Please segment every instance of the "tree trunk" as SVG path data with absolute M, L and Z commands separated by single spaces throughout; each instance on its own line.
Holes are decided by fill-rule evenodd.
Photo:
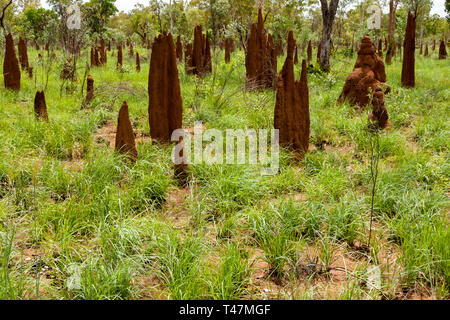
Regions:
M 329 6 L 327 0 L 320 0 L 321 4 L 322 16 L 323 25 L 322 32 L 321 48 L 320 57 L 320 65 L 321 69 L 325 72 L 330 72 L 330 66 L 329 59 L 330 61 L 331 43 L 331 34 L 334 20 L 339 2 L 339 0 L 330 0 Z
M 389 10 L 390 8 L 389 15 L 388 37 L 388 49 L 386 57 L 386 62 L 387 64 L 391 64 L 394 50 L 395 43 L 394 39 L 396 16 L 396 11 L 398 4 L 399 0 L 390 0 L 389 5 Z

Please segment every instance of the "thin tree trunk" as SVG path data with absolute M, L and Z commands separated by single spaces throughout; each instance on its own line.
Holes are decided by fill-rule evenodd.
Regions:
M 395 43 L 394 39 L 396 16 L 396 11 L 398 4 L 399 0 L 390 0 L 389 5 L 389 10 L 390 8 L 389 15 L 388 37 L 388 51 L 386 57 L 386 63 L 389 64 L 392 62 L 392 58 L 394 50 Z
M 330 66 L 329 59 L 330 61 L 331 43 L 331 35 L 333 24 L 335 18 L 339 0 L 330 0 L 329 6 L 327 0 L 320 0 L 321 4 L 322 16 L 323 25 L 322 32 L 321 48 L 320 55 L 320 65 L 321 69 L 325 72 L 330 72 Z

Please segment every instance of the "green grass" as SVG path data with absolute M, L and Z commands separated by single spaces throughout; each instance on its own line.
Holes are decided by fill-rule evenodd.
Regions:
M 374 199 L 374 226 L 371 253 L 362 255 L 357 252 L 360 245 L 368 242 L 370 204 L 370 136 L 367 130 L 368 109 L 357 110 L 347 104 L 335 105 L 345 79 L 352 69 L 355 57 L 349 58 L 338 52 L 331 60 L 332 71 L 329 75 L 309 74 L 311 125 L 310 151 L 301 162 L 284 149 L 280 156 L 280 172 L 273 176 L 261 176 L 259 168 L 246 165 L 191 165 L 189 171 L 192 185 L 181 191 L 173 177 L 171 147 L 142 142 L 138 144 L 139 159 L 133 166 L 97 136 L 97 130 L 112 120 L 115 125 L 118 110 L 123 100 L 127 100 L 134 131 L 148 135 L 148 59 L 141 59 L 141 73 L 134 70 L 134 59 L 125 58 L 122 71 L 115 70 L 115 58 L 109 53 L 107 66 L 89 70 L 95 80 L 96 97 L 88 107 L 82 108 L 81 84 L 85 70 L 82 66 L 77 73 L 78 82 L 67 84 L 58 79 L 64 59 L 60 51 L 50 70 L 48 86 L 45 92 L 50 122 L 35 121 L 33 110 L 34 91 L 44 87 L 43 66 L 36 67 L 37 51 L 29 49 L 29 56 L 37 77 L 31 80 L 23 75 L 21 92 L 16 93 L 1 89 L 0 104 L 0 299 L 237 299 L 260 298 L 298 299 L 371 299 L 404 297 L 404 293 L 421 293 L 436 299 L 450 299 L 450 249 L 448 185 L 450 176 L 449 149 L 450 65 L 447 60 L 437 60 L 435 52 L 430 58 L 416 57 L 416 89 L 405 89 L 400 86 L 401 62 L 398 57 L 386 69 L 391 92 L 385 100 L 393 127 L 380 133 L 380 169 L 377 193 Z M 228 129 L 269 129 L 273 127 L 274 91 L 245 92 L 244 52 L 236 50 L 229 65 L 223 63 L 223 52 L 219 52 L 211 74 L 202 79 L 186 75 L 183 63 L 178 67 L 183 101 L 183 126 L 188 129 L 201 120 L 207 128 Z M 383 285 L 378 292 L 371 291 L 362 282 L 373 265 L 381 267 Z M 337 279 L 334 272 L 321 272 L 319 266 L 334 268 L 345 275 Z M 138 48 L 141 57 L 148 57 L 146 49 Z M 280 70 L 285 57 L 280 57 L 277 64 Z M 80 66 L 88 60 L 85 51 Z

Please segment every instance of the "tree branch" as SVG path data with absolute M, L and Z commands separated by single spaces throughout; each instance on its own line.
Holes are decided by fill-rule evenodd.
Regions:
M 5 12 L 10 5 L 12 4 L 13 0 L 9 0 L 11 1 L 3 8 L 2 12 L 2 16 L 0 18 L 0 24 L 3 29 L 4 31 L 5 29 L 4 24 L 3 22 L 5 14 Z

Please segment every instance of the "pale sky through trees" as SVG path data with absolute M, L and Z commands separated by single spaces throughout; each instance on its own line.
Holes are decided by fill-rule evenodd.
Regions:
M 116 7 L 120 10 L 118 11 L 123 11 L 127 12 L 134 8 L 135 3 L 140 3 L 144 5 L 148 5 L 149 1 L 147 0 L 116 0 Z M 431 11 L 431 14 L 439 14 L 440 16 L 444 16 L 446 15 L 445 8 L 445 0 L 433 0 L 433 7 Z M 41 0 L 42 5 L 47 8 L 48 8 L 48 6 L 46 2 L 46 0 Z M 169 0 L 164 0 L 165 2 L 169 2 Z

